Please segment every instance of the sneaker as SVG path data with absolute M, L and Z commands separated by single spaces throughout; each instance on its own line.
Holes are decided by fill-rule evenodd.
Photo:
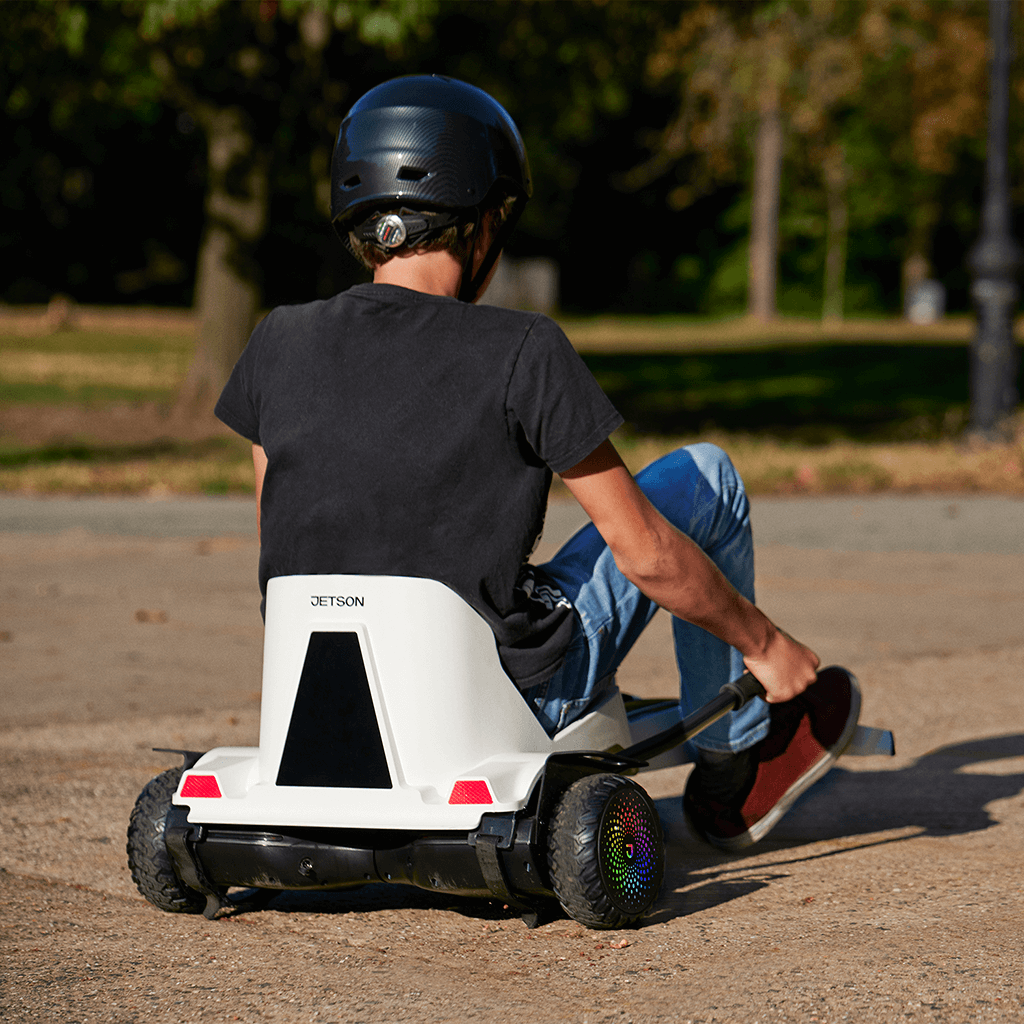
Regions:
M 861 706 L 861 694 L 856 678 L 843 668 L 829 667 L 819 672 L 817 681 L 795 700 L 770 706 L 770 723 L 768 737 L 749 749 L 733 755 L 701 750 L 683 796 L 683 810 L 692 831 L 714 846 L 731 851 L 743 849 L 763 839 L 804 791 L 826 774 L 854 738 Z

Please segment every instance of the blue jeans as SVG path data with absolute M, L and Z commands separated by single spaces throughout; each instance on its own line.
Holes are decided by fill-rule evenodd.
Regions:
M 579 717 L 613 685 L 615 671 L 658 608 L 618 570 L 608 547 L 592 523 L 573 536 L 551 561 L 539 567 L 572 602 L 577 614 L 577 629 L 564 663 L 552 678 L 523 694 L 550 735 Z M 754 564 L 748 500 L 741 481 L 726 453 L 712 444 L 702 443 L 675 450 L 643 470 L 635 479 L 650 501 L 674 525 L 696 542 L 744 597 L 754 600 Z M 673 617 L 672 628 L 680 682 L 680 706 L 684 716 L 717 695 L 721 686 L 744 673 L 741 653 L 699 627 Z M 768 730 L 768 706 L 757 698 L 703 731 L 694 741 L 700 748 L 724 752 L 744 750 L 764 738 Z

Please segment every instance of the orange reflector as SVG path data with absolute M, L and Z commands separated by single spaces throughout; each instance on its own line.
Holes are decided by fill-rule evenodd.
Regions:
M 205 798 L 221 798 L 222 794 L 215 775 L 188 775 L 182 787 L 180 795 L 184 797 Z
M 486 780 L 459 780 L 454 784 L 448 803 L 452 805 L 457 804 L 491 804 L 493 801 L 489 787 Z

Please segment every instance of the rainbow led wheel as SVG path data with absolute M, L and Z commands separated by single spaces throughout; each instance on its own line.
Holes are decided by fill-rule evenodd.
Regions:
M 553 814 L 549 837 L 549 865 L 552 887 L 564 910 L 574 919 L 590 928 L 617 928 L 633 923 L 649 910 L 658 896 L 664 873 L 664 840 L 658 814 L 646 792 L 630 780 L 614 774 L 598 774 L 578 780 L 564 794 Z

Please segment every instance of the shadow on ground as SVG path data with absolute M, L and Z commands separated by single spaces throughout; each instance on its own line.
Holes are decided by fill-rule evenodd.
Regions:
M 1024 773 L 977 770 L 986 763 L 1024 757 L 1024 734 L 988 737 L 942 747 L 897 770 L 853 771 L 839 767 L 831 772 L 799 800 L 775 831 L 756 848 L 757 853 L 793 853 L 789 859 L 773 858 L 768 866 L 732 865 L 749 857 L 752 850 L 737 855 L 715 852 L 688 834 L 670 845 L 664 895 L 649 920 L 659 922 L 713 908 L 771 885 L 771 880 L 786 877 L 785 867 L 808 861 L 832 858 L 871 847 L 887 845 L 925 836 L 946 837 L 982 831 L 1000 823 L 988 809 L 992 803 L 1018 796 L 1024 789 Z M 663 819 L 680 818 L 679 800 L 660 800 L 658 806 Z M 799 855 L 800 847 L 829 840 L 843 842 L 839 848 Z M 855 836 L 873 837 L 857 843 Z

